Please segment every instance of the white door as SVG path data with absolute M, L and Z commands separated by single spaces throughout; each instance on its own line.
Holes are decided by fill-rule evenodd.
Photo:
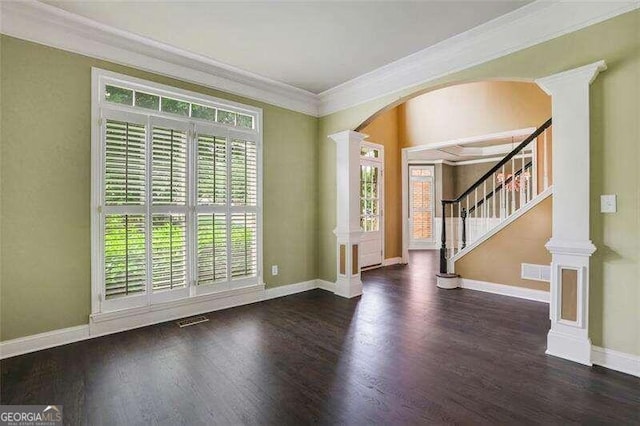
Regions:
M 434 166 L 430 165 L 409 165 L 409 249 L 433 248 L 435 243 L 434 222 Z
M 383 264 L 383 231 L 384 227 L 383 210 L 384 199 L 383 192 L 383 146 L 367 142 L 362 144 L 361 153 L 361 170 L 360 181 L 361 187 L 360 200 L 360 224 L 363 232 L 360 245 L 360 259 L 361 267 L 364 268 Z

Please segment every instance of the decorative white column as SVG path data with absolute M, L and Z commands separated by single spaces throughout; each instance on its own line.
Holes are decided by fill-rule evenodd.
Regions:
M 354 131 L 348 130 L 328 136 L 336 143 L 336 157 L 337 205 L 336 228 L 334 232 L 337 238 L 337 277 L 335 294 L 348 298 L 362 295 L 362 283 L 360 274 L 359 245 L 361 236 L 360 217 L 360 160 L 361 142 L 368 136 Z
M 591 366 L 591 344 L 588 325 L 589 311 L 589 259 L 596 249 L 590 239 L 589 213 L 590 189 L 590 132 L 589 95 L 590 85 L 599 73 L 607 68 L 604 60 L 537 80 L 537 84 L 552 97 L 553 140 L 552 145 L 553 206 L 552 237 L 545 246 L 552 255 L 550 307 L 551 328 L 548 334 L 546 353 Z

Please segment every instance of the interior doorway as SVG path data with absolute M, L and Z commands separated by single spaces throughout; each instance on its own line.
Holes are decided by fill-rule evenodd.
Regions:
M 361 146 L 360 171 L 360 222 L 362 233 L 360 248 L 361 252 L 360 259 L 362 268 L 368 268 L 378 266 L 382 266 L 384 257 L 384 184 L 383 180 L 384 166 L 384 146 L 369 142 L 363 142 Z
M 435 168 L 433 165 L 409 165 L 409 241 L 409 249 L 418 249 L 433 248 L 435 243 L 434 218 Z

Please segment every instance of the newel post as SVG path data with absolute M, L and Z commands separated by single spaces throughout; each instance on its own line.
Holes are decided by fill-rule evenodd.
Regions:
M 591 365 L 591 342 L 589 336 L 589 278 L 590 256 L 597 250 L 590 239 L 589 211 L 590 207 L 590 174 L 589 170 L 590 134 L 589 93 L 590 85 L 599 73 L 607 68 L 604 60 L 540 79 L 535 82 L 552 98 L 553 135 L 552 154 L 553 191 L 552 236 L 545 246 L 552 255 L 550 293 L 550 312 L 551 326 L 547 340 L 547 353 L 587 365 Z
M 441 229 L 441 236 L 440 259 L 440 267 L 439 269 L 441 274 L 447 274 L 447 264 L 446 253 L 447 249 L 446 242 L 446 212 L 445 203 L 442 199 L 442 213 L 441 220 L 442 224 Z
M 350 298 L 362 295 L 362 283 L 360 273 L 359 245 L 361 236 L 360 217 L 360 157 L 361 143 L 368 135 L 349 130 L 333 134 L 328 137 L 336 143 L 336 172 L 337 194 L 336 228 L 334 232 L 337 240 L 337 277 L 335 294 L 343 297 Z

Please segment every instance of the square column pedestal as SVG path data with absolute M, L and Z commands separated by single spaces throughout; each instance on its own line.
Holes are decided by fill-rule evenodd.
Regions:
M 350 298 L 362 295 L 362 283 L 360 273 L 360 252 L 359 247 L 361 235 L 360 218 L 360 158 L 361 142 L 368 136 L 357 132 L 348 130 L 328 136 L 336 143 L 336 173 L 337 195 L 336 224 L 335 234 L 337 239 L 337 277 L 335 294 L 343 297 Z

